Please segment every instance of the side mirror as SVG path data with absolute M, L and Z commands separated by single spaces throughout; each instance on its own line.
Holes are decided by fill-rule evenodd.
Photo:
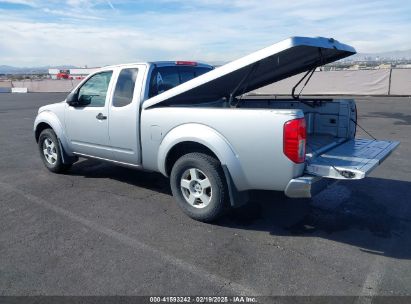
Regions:
M 68 105 L 75 107 L 80 105 L 78 98 L 78 93 L 76 92 L 72 93 L 71 93 L 67 96 L 66 101 Z

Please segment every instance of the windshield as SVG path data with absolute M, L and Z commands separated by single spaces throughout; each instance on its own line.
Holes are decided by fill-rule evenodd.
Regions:
M 156 67 L 153 71 L 150 81 L 150 85 L 149 96 L 150 98 L 168 90 L 181 84 L 205 73 L 213 69 L 210 67 L 182 66 L 165 66 L 163 67 Z

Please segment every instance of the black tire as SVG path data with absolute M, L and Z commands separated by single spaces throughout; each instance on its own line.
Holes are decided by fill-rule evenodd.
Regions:
M 52 129 L 44 129 L 40 134 L 38 142 L 38 146 L 41 157 L 46 168 L 52 172 L 57 173 L 61 173 L 66 172 L 70 168 L 72 164 L 64 164 L 62 161 L 62 152 L 59 145 L 57 137 L 55 133 Z M 50 159 L 55 160 L 54 163 L 48 161 L 43 151 L 46 147 L 46 139 L 48 143 L 52 142 L 54 146 L 53 145 L 53 149 L 48 150 L 57 156 Z
M 172 169 L 170 179 L 171 190 L 179 206 L 187 215 L 196 220 L 204 222 L 210 222 L 214 221 L 223 215 L 227 210 L 229 205 L 227 199 L 228 193 L 225 179 L 223 171 L 218 160 L 208 155 L 201 153 L 190 153 L 183 156 L 177 160 Z M 201 189 L 201 193 L 206 193 L 209 198 L 208 203 L 204 204 L 200 198 L 196 198 L 195 203 L 190 204 L 188 199 L 185 198 L 189 195 L 191 198 L 192 192 L 186 188 L 182 188 L 181 184 L 182 180 L 190 181 L 190 185 L 195 182 L 190 174 L 187 179 L 183 178 L 183 174 L 189 174 L 190 170 L 194 168 L 198 170 L 199 181 L 201 178 L 203 182 L 206 178 L 210 185 L 208 188 Z M 199 205 L 205 205 L 202 207 Z

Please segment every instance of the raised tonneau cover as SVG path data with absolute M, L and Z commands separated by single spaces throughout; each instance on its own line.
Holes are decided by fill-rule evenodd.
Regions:
M 212 101 L 218 100 L 223 97 L 228 97 L 234 92 L 239 95 L 252 91 L 264 86 L 314 68 L 349 56 L 356 53 L 355 49 L 348 45 L 343 44 L 335 40 L 321 37 L 314 38 L 304 37 L 292 37 L 255 52 L 239 59 L 226 64 L 145 101 L 143 105 L 144 109 L 163 103 L 181 102 L 185 104 Z

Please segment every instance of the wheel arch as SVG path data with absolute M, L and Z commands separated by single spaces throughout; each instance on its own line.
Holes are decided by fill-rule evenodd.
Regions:
M 183 141 L 174 145 L 168 152 L 166 156 L 165 163 L 165 172 L 168 177 L 171 172 L 172 168 L 177 160 L 184 155 L 190 153 L 197 152 L 206 154 L 211 156 L 220 161 L 215 153 L 210 149 L 206 146 L 200 143 L 193 141 Z
M 71 157 L 71 153 L 68 144 L 67 138 L 64 132 L 63 126 L 57 116 L 53 113 L 49 111 L 44 111 L 39 114 L 36 118 L 34 125 L 34 134 L 37 143 L 40 135 L 43 130 L 48 128 L 52 129 L 55 133 L 65 152 Z
M 233 148 L 223 136 L 211 127 L 204 125 L 191 123 L 178 126 L 166 134 L 159 148 L 158 157 L 158 168 L 160 172 L 168 177 L 174 164 L 182 155 L 193 152 L 200 152 L 215 157 L 220 163 L 224 173 L 230 196 L 231 205 L 236 206 L 244 203 L 238 194 L 241 190 L 246 189 L 247 182 L 238 157 Z
M 36 126 L 35 131 L 35 138 L 36 142 L 38 142 L 41 132 L 46 129 L 52 129 L 52 126 L 49 124 L 45 122 L 41 122 Z

